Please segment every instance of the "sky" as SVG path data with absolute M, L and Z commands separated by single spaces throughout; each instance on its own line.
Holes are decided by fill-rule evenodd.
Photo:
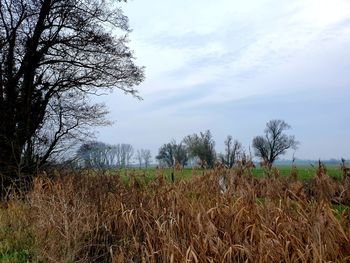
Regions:
M 211 131 L 215 139 L 217 152 L 224 152 L 224 139 L 229 135 L 241 142 L 248 152 L 254 137 L 263 134 L 266 123 L 273 119 L 283 119 L 293 128 L 285 133 L 295 136 L 300 143 L 296 152 L 290 150 L 283 158 L 290 158 L 294 152 L 296 158 L 307 159 L 350 158 L 350 70 L 350 0 L 218 0 L 214 1 L 204 0 L 131 0 L 121 6 L 133 31 L 129 34 L 129 46 L 134 51 L 136 65 L 145 67 L 145 80 L 138 88 L 142 102 L 118 90 L 100 98 L 110 110 L 109 118 L 114 122 L 112 126 L 97 128 L 97 139 L 110 144 L 129 143 L 136 149 L 150 149 L 154 158 L 161 145 L 174 139 L 179 142 L 187 135 L 207 130 Z

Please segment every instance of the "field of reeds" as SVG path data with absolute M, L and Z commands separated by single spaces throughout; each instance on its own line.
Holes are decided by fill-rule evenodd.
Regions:
M 298 179 L 297 170 L 292 170 L 289 176 L 281 176 L 277 168 L 257 179 L 250 171 L 245 169 L 227 170 L 219 169 L 194 173 L 190 179 L 170 181 L 165 179 L 164 175 L 160 169 L 154 180 L 149 180 L 144 176 L 137 176 L 131 173 L 127 184 L 121 176 L 62 171 L 39 175 L 34 182 L 34 189 L 24 196 L 13 195 L 8 202 L 2 202 L 0 212 L 0 262 L 7 262 L 350 262 L 350 178 L 331 178 L 323 167 L 319 167 L 311 180 L 303 181 Z

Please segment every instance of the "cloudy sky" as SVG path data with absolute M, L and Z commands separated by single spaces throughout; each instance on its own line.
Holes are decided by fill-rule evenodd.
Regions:
M 350 157 L 350 0 L 245 0 L 176 0 L 132 0 L 122 6 L 125 14 L 129 17 L 133 31 L 130 35 L 130 47 L 134 50 L 137 64 L 145 67 L 146 80 L 139 86 L 139 91 L 144 100 L 140 101 L 117 91 L 102 98 L 111 111 L 110 118 L 115 122 L 113 126 L 98 129 L 97 139 L 109 143 L 131 143 L 135 149 L 149 148 L 155 156 L 160 145 L 174 139 L 179 141 L 186 135 L 210 129 L 214 136 L 217 152 L 223 151 L 223 142 L 228 134 L 241 141 L 248 151 L 253 136 L 262 134 L 267 121 L 274 119 L 283 119 L 293 127 L 290 131 L 301 144 L 295 154 L 297 158 L 318 159 Z M 291 157 L 292 152 L 285 157 Z

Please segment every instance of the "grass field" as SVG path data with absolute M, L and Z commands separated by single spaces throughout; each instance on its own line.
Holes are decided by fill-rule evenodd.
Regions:
M 338 168 L 312 170 L 298 167 L 298 178 L 290 176 L 291 168 L 282 167 L 272 175 L 266 176 L 261 168 L 253 169 L 251 173 L 242 169 L 228 170 L 217 169 L 208 171 L 187 169 L 175 173 L 175 183 L 171 182 L 171 170 L 140 169 L 99 173 L 95 171 L 75 172 L 63 171 L 36 178 L 33 190 L 24 197 L 19 198 L 14 195 L 7 203 L 0 203 L 0 262 L 187 262 L 350 262 L 350 180 L 342 178 Z M 219 181 L 222 175 L 226 176 L 227 191 L 223 193 Z
M 189 179 L 194 175 L 200 175 L 206 172 L 206 170 L 199 169 L 185 168 L 181 171 L 175 171 L 174 169 L 168 168 L 159 169 L 153 168 L 146 169 L 132 169 L 117 171 L 110 171 L 111 174 L 116 174 L 122 176 L 126 182 L 130 179 L 130 175 L 140 177 L 144 177 L 146 181 L 151 181 L 155 179 L 159 174 L 163 174 L 167 180 L 171 180 L 171 174 L 174 173 L 174 179 L 177 180 Z M 296 172 L 299 180 L 310 180 L 315 177 L 316 172 L 316 168 L 311 166 L 296 166 Z M 326 166 L 326 173 L 333 178 L 339 179 L 342 178 L 343 174 L 339 166 Z M 292 170 L 292 166 L 277 166 L 276 169 L 281 177 L 287 177 L 291 175 Z M 260 178 L 265 176 L 267 171 L 260 167 L 251 169 L 251 173 L 256 177 Z

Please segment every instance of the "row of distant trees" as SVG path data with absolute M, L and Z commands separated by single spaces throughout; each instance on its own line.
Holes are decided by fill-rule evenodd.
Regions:
M 161 166 L 173 167 L 177 164 L 185 166 L 192 162 L 192 165 L 211 168 L 219 161 L 228 168 L 232 168 L 238 160 L 246 159 L 252 159 L 252 153 L 246 154 L 241 142 L 228 135 L 224 143 L 225 146 L 224 153 L 216 153 L 215 148 L 215 142 L 211 132 L 208 130 L 197 134 L 187 135 L 179 144 L 174 140 L 164 144 L 160 147 L 156 158 Z M 78 161 L 81 166 L 106 168 L 110 167 L 123 168 L 130 167 L 136 161 L 139 167 L 149 167 L 152 159 L 150 150 L 146 149 L 142 149 L 135 152 L 133 146 L 129 144 L 122 144 L 112 145 L 101 142 L 89 142 L 82 145 L 77 152 Z M 267 124 L 263 135 L 257 136 L 253 139 L 252 144 L 255 156 L 261 159 L 265 166 L 271 166 L 276 159 L 281 155 L 285 154 L 287 150 L 291 148 L 296 149 L 298 143 L 293 136 L 285 134 L 285 131 L 291 127 L 282 120 L 271 120 Z
M 186 136 L 178 145 L 174 139 L 169 143 L 165 144 L 159 149 L 159 153 L 156 157 L 161 163 L 170 167 L 178 163 L 185 166 L 189 160 L 196 160 L 198 165 L 202 167 L 213 167 L 218 160 L 228 168 L 232 168 L 239 159 L 247 159 L 247 155 L 242 145 L 238 140 L 234 140 L 232 136 L 228 135 L 224 143 L 225 145 L 225 152 L 217 154 L 215 151 L 215 142 L 209 129 L 205 132 L 202 132 Z M 285 131 L 291 128 L 284 120 L 271 120 L 266 125 L 263 135 L 255 137 L 252 142 L 252 146 L 254 151 L 254 155 L 262 160 L 265 165 L 271 166 L 279 156 L 285 154 L 288 149 L 296 149 L 299 143 L 295 140 L 294 136 L 285 134 Z M 248 158 L 252 158 L 250 153 Z
M 152 156 L 151 155 L 151 151 L 147 149 L 141 149 L 136 151 L 136 156 L 133 146 L 129 144 L 118 144 L 114 145 L 108 144 L 101 142 L 92 141 L 81 145 L 77 152 L 77 161 L 78 165 L 87 168 L 112 168 L 110 167 L 125 168 L 130 167 L 133 162 L 133 159 L 136 159 L 138 163 L 140 168 L 143 166 L 147 168 L 150 164 Z

